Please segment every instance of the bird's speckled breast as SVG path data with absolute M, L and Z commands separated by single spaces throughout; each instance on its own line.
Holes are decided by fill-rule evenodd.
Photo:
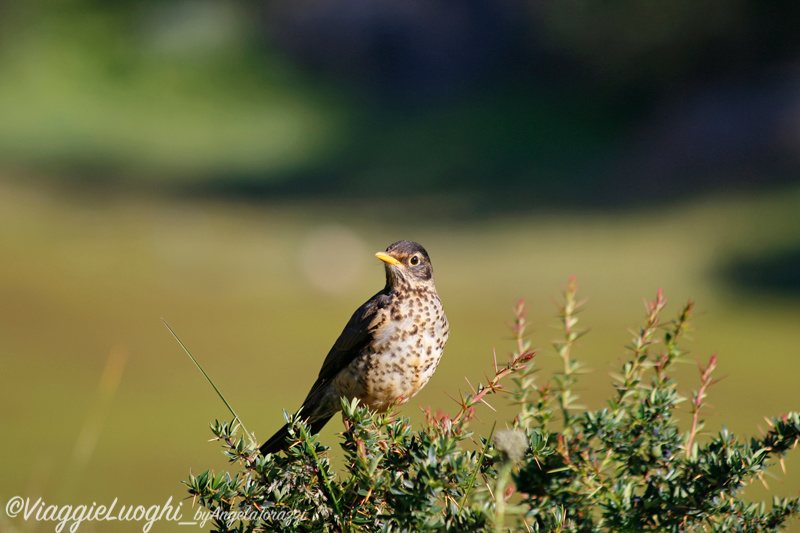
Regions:
M 379 311 L 370 326 L 375 341 L 364 353 L 353 361 L 334 381 L 334 386 L 339 394 L 348 398 L 357 397 L 373 409 L 383 411 L 399 397 L 406 401 L 422 389 L 433 374 L 441 358 L 449 332 L 449 326 L 440 300 L 436 292 L 423 289 L 409 289 L 395 294 L 392 303 Z

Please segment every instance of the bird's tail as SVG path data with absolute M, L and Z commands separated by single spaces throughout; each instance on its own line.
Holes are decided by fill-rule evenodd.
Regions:
M 260 447 L 260 451 L 263 456 L 269 453 L 276 453 L 285 449 L 289 446 L 287 440 L 289 436 L 289 424 L 286 424 L 271 437 Z M 315 434 L 319 432 L 325 424 L 329 421 L 333 414 L 331 414 L 317 419 L 310 423 L 310 434 Z

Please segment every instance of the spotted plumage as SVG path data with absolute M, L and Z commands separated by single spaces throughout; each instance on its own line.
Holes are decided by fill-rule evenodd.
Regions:
M 422 389 L 433 374 L 441 358 L 449 333 L 449 326 L 434 284 L 433 272 L 429 256 L 421 245 L 408 241 L 399 241 L 389 246 L 385 252 L 379 252 L 375 255 L 385 263 L 386 285 L 354 313 L 325 359 L 317 379 L 303 403 L 301 415 L 308 419 L 313 433 L 318 432 L 341 407 L 340 397 L 357 398 L 374 410 L 383 411 L 394 401 L 405 402 Z M 285 426 L 260 447 L 262 454 L 275 453 L 285 447 L 288 426 Z

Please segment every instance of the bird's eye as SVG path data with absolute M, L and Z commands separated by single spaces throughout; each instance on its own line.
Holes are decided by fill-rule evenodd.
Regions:
M 419 256 L 415 255 L 410 258 L 409 263 L 411 266 L 415 266 L 419 264 L 420 262 Z

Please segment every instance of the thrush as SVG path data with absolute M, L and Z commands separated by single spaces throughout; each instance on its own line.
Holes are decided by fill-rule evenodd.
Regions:
M 381 412 L 394 402 L 405 402 L 421 390 L 433 374 L 441 358 L 449 333 L 449 325 L 434 284 L 433 270 L 428 253 L 420 244 L 409 241 L 399 241 L 374 255 L 385 263 L 386 286 L 355 311 L 323 362 L 319 375 L 302 405 L 300 413 L 309 422 L 311 434 L 317 433 L 341 407 L 341 398 L 357 398 L 371 409 Z M 286 448 L 289 424 L 286 424 L 259 448 L 262 454 L 275 453 Z

